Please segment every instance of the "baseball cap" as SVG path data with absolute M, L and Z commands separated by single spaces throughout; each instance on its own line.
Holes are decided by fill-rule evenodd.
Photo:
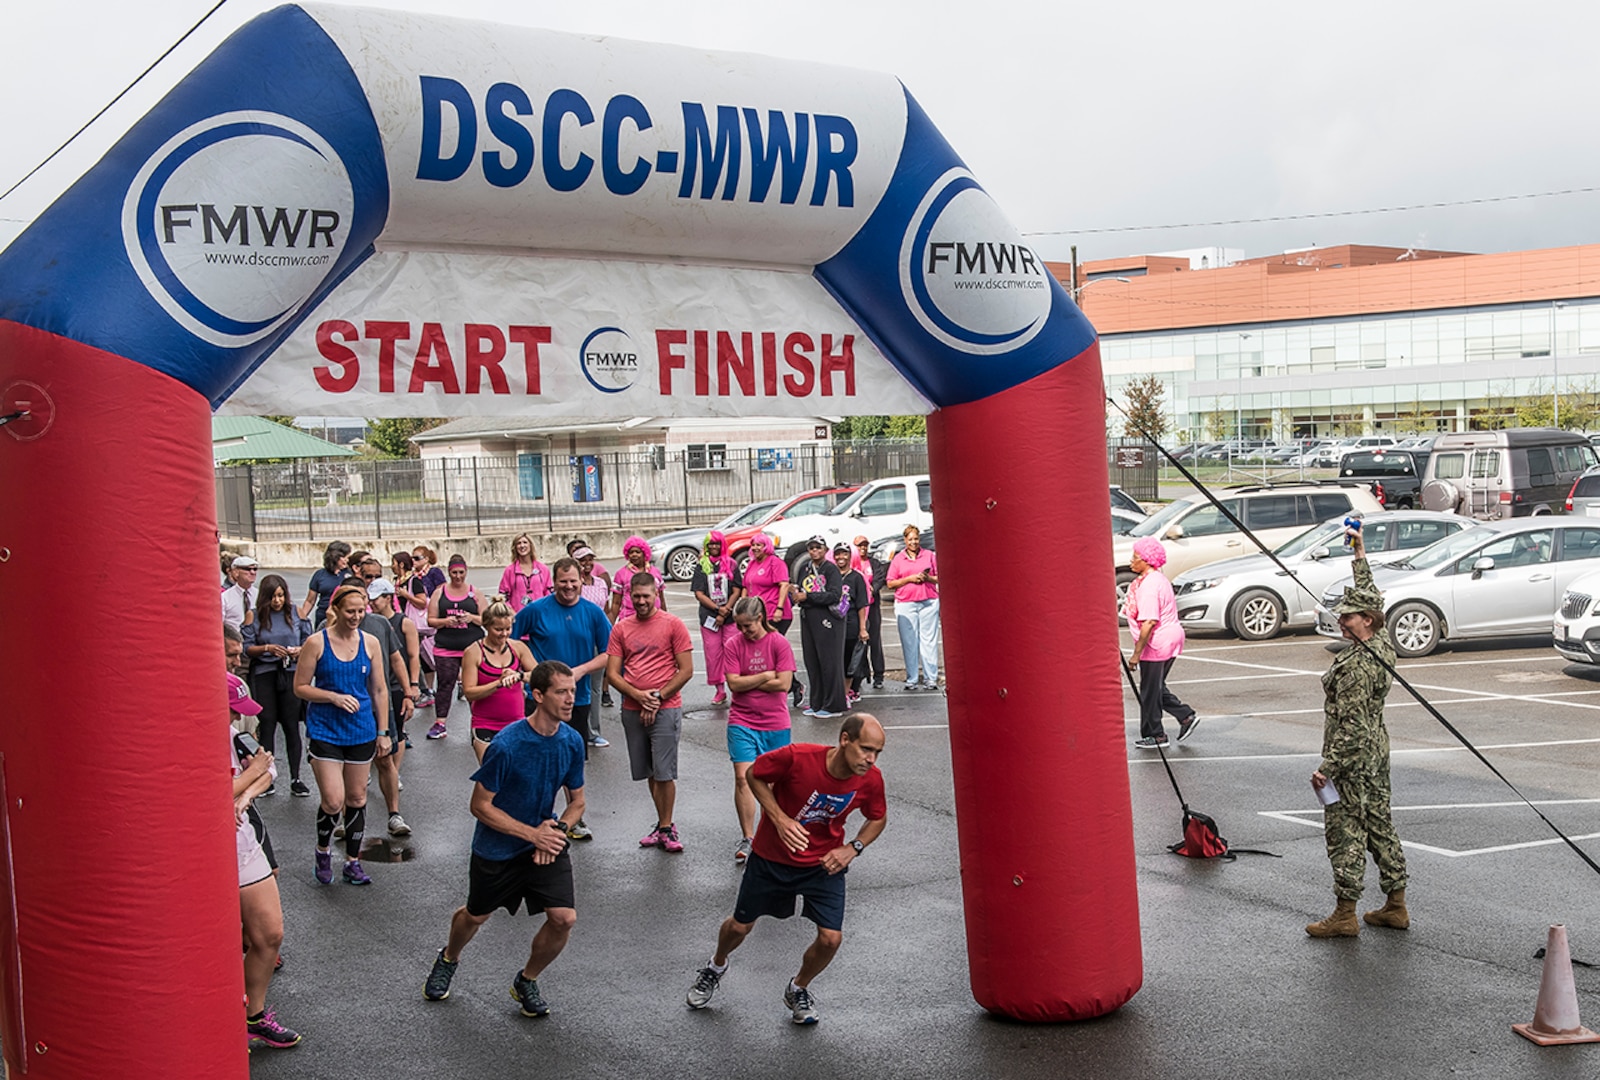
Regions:
M 819 534 L 810 538 L 807 542 L 807 547 L 821 547 L 825 549 L 829 548 L 828 541 Z
M 259 715 L 262 711 L 262 705 L 252 698 L 244 681 L 230 672 L 227 676 L 229 695 L 229 707 L 233 712 L 243 715 L 252 716 Z
M 230 568 L 257 568 L 259 565 L 258 561 L 247 555 L 238 555 L 230 563 Z
M 847 545 L 843 543 L 839 543 L 833 547 L 832 554 L 836 556 L 842 554 L 849 555 L 853 553 L 851 548 Z
M 392 583 L 383 577 L 374 580 L 368 585 L 367 592 L 370 599 L 376 599 L 382 596 L 395 594 L 395 589 Z
M 581 546 L 574 550 L 571 557 L 576 560 L 580 560 L 584 558 L 591 557 L 595 555 L 594 551 L 588 546 Z

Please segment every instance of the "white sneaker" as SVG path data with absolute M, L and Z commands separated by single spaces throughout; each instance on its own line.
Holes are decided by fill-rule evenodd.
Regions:
M 397 811 L 388 815 L 388 831 L 391 836 L 403 837 L 411 835 L 412 829 Z

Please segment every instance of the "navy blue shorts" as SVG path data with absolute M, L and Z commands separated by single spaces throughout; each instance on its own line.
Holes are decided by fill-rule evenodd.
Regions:
M 846 871 L 831 875 L 822 867 L 798 867 L 766 860 L 753 853 L 748 857 L 733 916 L 737 922 L 750 924 L 763 915 L 783 920 L 795 914 L 796 900 L 803 897 L 802 915 L 823 929 L 842 931 L 846 893 Z

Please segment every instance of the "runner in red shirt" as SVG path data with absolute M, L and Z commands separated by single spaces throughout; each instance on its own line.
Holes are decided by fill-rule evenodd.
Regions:
M 784 990 L 784 1001 L 796 1024 L 815 1024 L 819 1018 L 808 985 L 829 964 L 841 944 L 845 897 L 845 875 L 854 858 L 879 836 L 887 823 L 883 779 L 874 762 L 884 749 L 885 731 L 873 716 L 855 712 L 844 719 L 837 746 L 789 745 L 759 756 L 749 771 L 749 782 L 762 813 L 733 914 L 720 927 L 716 950 L 709 964 L 700 970 L 686 997 L 689 1008 L 708 1007 L 733 951 L 741 945 L 762 915 L 783 919 L 794 914 L 796 899 L 804 899 L 803 915 L 818 925 L 817 936 L 803 956 L 799 972 Z M 844 841 L 844 819 L 857 808 L 867 820 L 851 842 Z

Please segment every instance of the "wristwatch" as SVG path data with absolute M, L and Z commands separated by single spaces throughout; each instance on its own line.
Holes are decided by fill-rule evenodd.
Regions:
M 851 840 L 849 846 L 853 848 L 856 854 L 860 855 L 864 850 L 865 845 L 860 840 Z

